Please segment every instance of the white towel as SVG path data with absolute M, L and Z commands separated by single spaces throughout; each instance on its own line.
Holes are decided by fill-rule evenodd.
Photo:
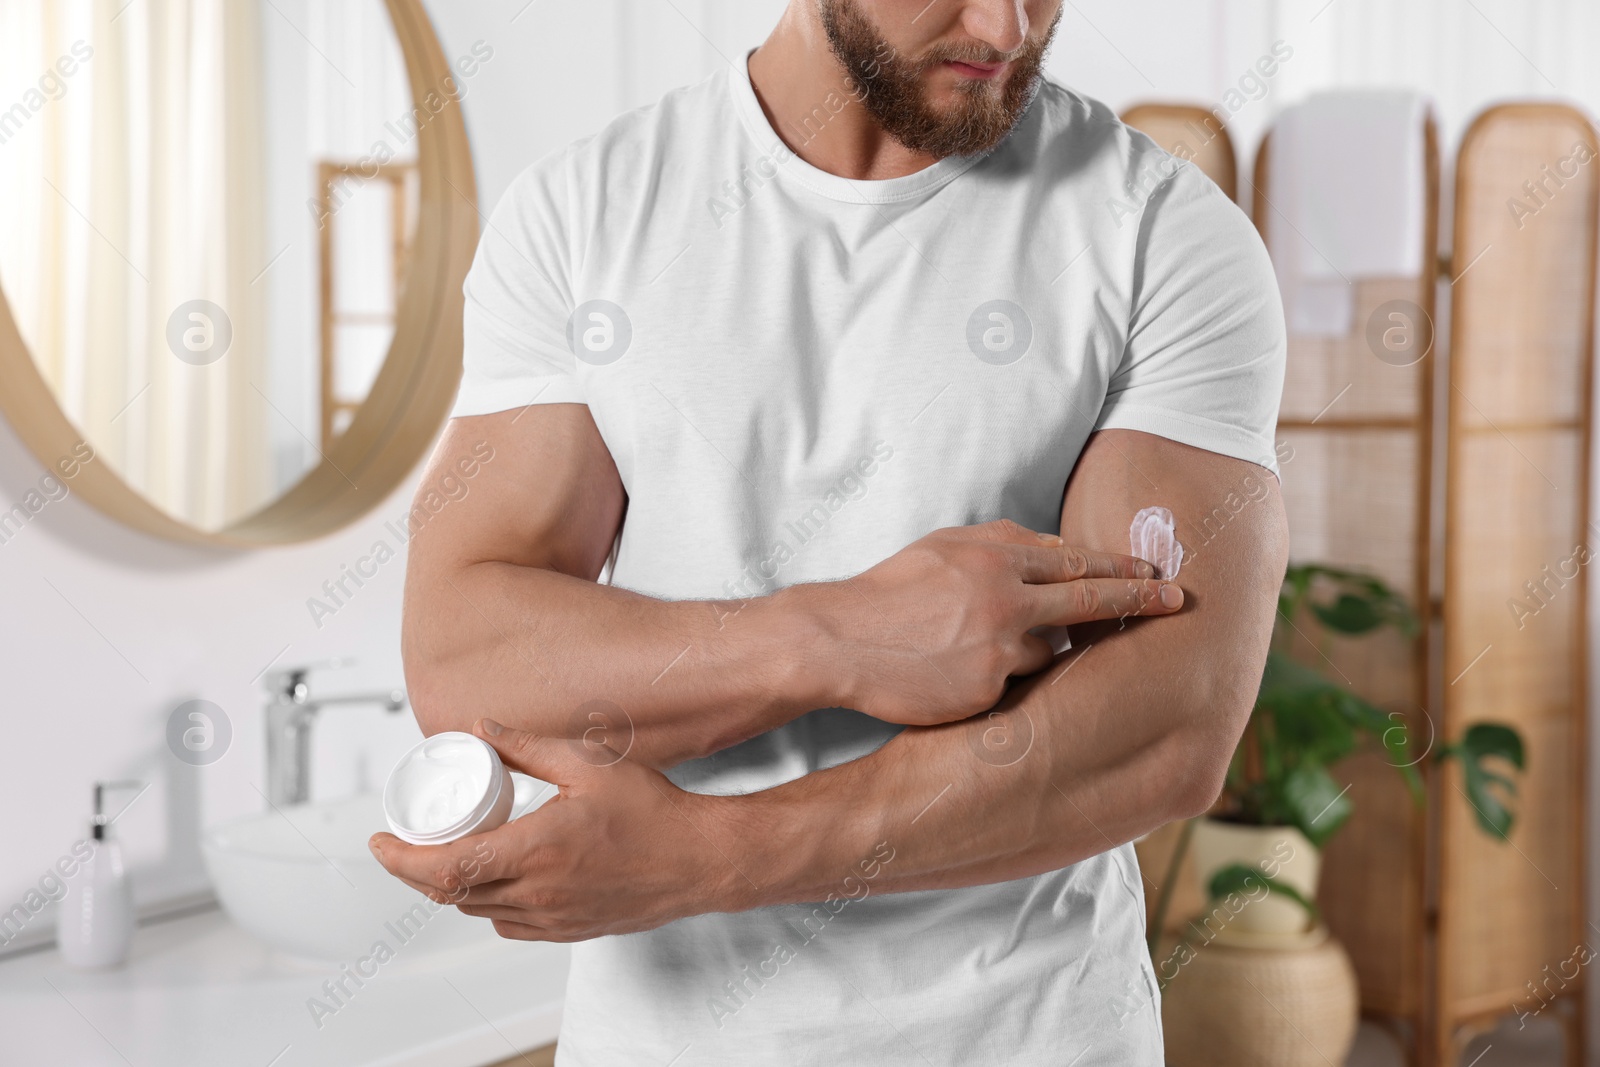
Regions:
M 1423 95 L 1403 90 L 1350 90 L 1318 94 L 1283 112 L 1273 127 L 1269 161 L 1269 248 L 1277 272 L 1291 335 L 1336 337 L 1355 332 L 1353 282 L 1361 278 L 1418 276 L 1421 272 L 1426 206 L 1425 126 L 1430 105 Z

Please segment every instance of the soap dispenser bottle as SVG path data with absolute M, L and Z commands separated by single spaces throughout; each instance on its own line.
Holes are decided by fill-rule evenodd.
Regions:
M 110 821 L 105 814 L 104 793 L 110 789 L 142 787 L 140 782 L 96 782 L 94 789 L 91 854 L 68 884 L 57 922 L 57 944 L 66 963 L 78 968 L 108 968 L 122 965 L 126 961 L 134 926 L 134 910 L 131 889 L 120 846 L 110 836 Z

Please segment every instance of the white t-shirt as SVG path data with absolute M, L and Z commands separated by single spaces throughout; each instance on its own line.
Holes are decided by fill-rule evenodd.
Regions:
M 1064 486 L 1087 438 L 1096 428 L 1136 429 L 1275 469 L 1273 436 L 1283 372 L 1285 330 L 1271 266 L 1248 219 L 1199 171 L 1168 156 L 1098 103 L 1044 81 L 1012 135 L 985 157 L 951 157 L 903 178 L 857 182 L 816 169 L 785 148 L 762 113 L 745 71 L 728 68 L 541 160 L 518 178 L 493 213 L 466 285 L 465 374 L 454 414 L 475 416 L 536 403 L 586 403 L 629 494 L 612 582 L 660 598 L 740 599 L 792 584 L 855 575 L 934 529 L 1008 517 L 1035 530 L 1057 530 Z M 1034 878 L 952 891 L 874 894 L 869 873 L 893 864 L 891 839 L 829 903 L 694 917 L 651 931 L 575 945 L 558 1057 L 563 1067 L 824 1064 L 1154 1065 L 1162 1062 L 1157 987 L 1145 950 L 1141 879 L 1131 845 Z M 848 709 L 827 709 L 671 773 L 686 789 L 725 793 L 758 790 L 869 753 L 899 730 Z M 839 109 L 835 98 L 813 113 L 813 131 Z

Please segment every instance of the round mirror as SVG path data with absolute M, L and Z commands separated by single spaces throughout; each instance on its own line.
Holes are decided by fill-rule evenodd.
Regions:
M 475 185 L 459 102 L 490 51 L 481 47 L 453 60 L 444 56 L 418 0 L 243 0 L 222 4 L 0 1 L 0 70 L 30 72 L 24 92 L 0 103 L 0 399 L 13 426 L 48 469 L 45 479 L 83 496 L 120 520 L 163 536 L 238 544 L 302 540 L 335 530 L 383 500 L 420 458 L 448 410 L 460 373 L 460 288 L 478 236 Z

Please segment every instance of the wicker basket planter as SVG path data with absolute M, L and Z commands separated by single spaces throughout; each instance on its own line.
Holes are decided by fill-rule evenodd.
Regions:
M 1354 970 L 1343 947 L 1320 925 L 1298 936 L 1223 931 L 1212 941 L 1192 944 L 1162 998 L 1167 1067 L 1324 1067 L 1345 1062 L 1357 1028 L 1358 994 Z

